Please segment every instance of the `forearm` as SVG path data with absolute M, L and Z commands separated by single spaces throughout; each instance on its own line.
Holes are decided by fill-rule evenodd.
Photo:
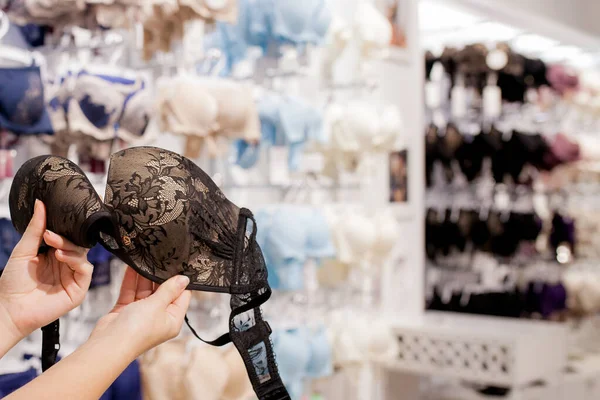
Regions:
M 7 400 L 53 398 L 60 399 L 97 400 L 137 356 L 129 349 L 131 349 L 122 338 L 107 336 L 96 339 L 91 339 L 72 354 L 55 365 L 24 387 L 7 397 Z
M 0 359 L 24 337 L 19 331 L 13 322 L 8 312 L 2 303 L 2 301 L 0 298 Z

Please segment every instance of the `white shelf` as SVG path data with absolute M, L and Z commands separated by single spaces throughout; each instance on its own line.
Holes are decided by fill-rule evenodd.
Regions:
M 507 387 L 523 387 L 537 381 L 550 382 L 559 378 L 567 363 L 567 328 L 559 324 L 499 318 L 462 315 L 447 313 L 427 313 L 423 319 L 417 322 L 399 323 L 394 330 L 398 338 L 400 349 L 397 358 L 378 361 L 385 368 L 396 371 L 413 374 L 451 378 L 477 383 Z

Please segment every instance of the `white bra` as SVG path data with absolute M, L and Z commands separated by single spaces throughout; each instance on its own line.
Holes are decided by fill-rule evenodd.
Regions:
M 330 146 L 337 150 L 348 153 L 389 150 L 403 133 L 403 124 L 401 115 L 395 106 L 389 105 L 380 110 L 372 104 L 361 102 L 353 102 L 345 106 L 334 104 L 329 107 L 326 118 L 330 132 Z
M 329 332 L 332 345 L 334 364 L 338 366 L 345 366 L 393 357 L 397 354 L 398 344 L 390 325 L 382 319 L 373 318 L 360 314 L 347 315 L 347 313 L 341 312 L 332 316 L 330 320 Z
M 332 224 L 332 231 L 337 252 L 337 259 L 345 264 L 354 264 L 369 261 L 375 264 L 385 261 L 401 238 L 401 231 L 398 223 L 390 211 L 386 210 L 377 212 L 374 216 L 368 217 L 359 213 L 338 214 L 335 218 L 330 215 L 329 219 Z
M 378 57 L 382 50 L 388 48 L 392 40 L 393 29 L 388 19 L 371 3 L 363 0 L 358 4 L 352 21 L 348 22 L 338 17 L 334 17 L 330 26 L 328 37 L 328 44 L 325 49 L 324 58 L 324 71 L 326 76 L 331 77 L 332 71 L 335 64 L 347 48 L 349 44 L 353 43 L 359 46 L 361 61 L 372 58 Z

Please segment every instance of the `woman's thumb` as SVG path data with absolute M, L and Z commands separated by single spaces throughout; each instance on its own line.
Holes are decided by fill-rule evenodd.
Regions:
M 34 206 L 34 213 L 20 241 L 15 247 L 11 256 L 20 257 L 35 256 L 38 254 L 39 248 L 42 242 L 44 233 L 46 228 L 46 212 L 44 204 L 40 200 L 36 200 Z
M 155 301 L 161 304 L 161 306 L 166 307 L 172 303 L 178 298 L 188 285 L 190 281 L 188 277 L 182 275 L 178 275 L 173 277 L 161 284 L 154 294 L 150 297 Z

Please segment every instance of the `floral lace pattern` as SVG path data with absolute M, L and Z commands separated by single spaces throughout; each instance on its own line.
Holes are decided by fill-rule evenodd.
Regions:
M 280 382 L 273 352 L 259 306 L 269 298 L 270 290 L 267 281 L 267 272 L 262 253 L 255 239 L 256 227 L 245 222 L 254 221 L 249 210 L 241 210 L 227 199 L 208 175 L 186 158 L 162 149 L 139 147 L 121 151 L 112 156 L 105 195 L 103 202 L 81 169 L 67 159 L 54 156 L 41 156 L 26 162 L 16 175 L 10 193 L 11 217 L 18 232 L 24 232 L 32 216 L 35 198 L 41 199 L 47 207 L 48 228 L 84 247 L 92 247 L 98 237 L 106 247 L 141 273 L 154 280 L 165 280 L 177 274 L 184 274 L 190 277 L 191 289 L 230 291 L 232 313 L 253 307 L 248 311 L 238 314 L 230 323 L 230 335 L 241 354 L 256 391 L 277 389 L 280 393 L 286 393 Z
M 232 262 L 239 209 L 223 197 L 216 185 L 209 187 L 212 182 L 197 166 L 177 154 L 150 148 L 137 148 L 123 151 L 112 156 L 105 202 L 115 213 L 120 231 L 120 240 L 137 267 L 153 275 L 166 279 L 176 272 L 188 275 L 193 283 L 205 286 L 230 287 L 233 269 Z M 120 168 L 122 162 L 128 164 L 128 168 Z M 135 173 L 130 175 L 132 165 Z
M 103 205 L 93 186 L 78 166 L 63 158 L 42 156 L 28 161 L 15 177 L 15 181 L 11 189 L 10 202 L 17 207 L 11 207 L 11 218 L 17 230 L 22 231 L 26 228 L 33 213 L 34 202 L 36 198 L 42 200 L 47 208 L 47 224 L 48 228 L 61 235 L 69 238 L 77 244 L 88 247 L 87 239 L 81 232 L 89 217 L 102 209 Z M 64 197 L 68 195 L 68 202 Z

